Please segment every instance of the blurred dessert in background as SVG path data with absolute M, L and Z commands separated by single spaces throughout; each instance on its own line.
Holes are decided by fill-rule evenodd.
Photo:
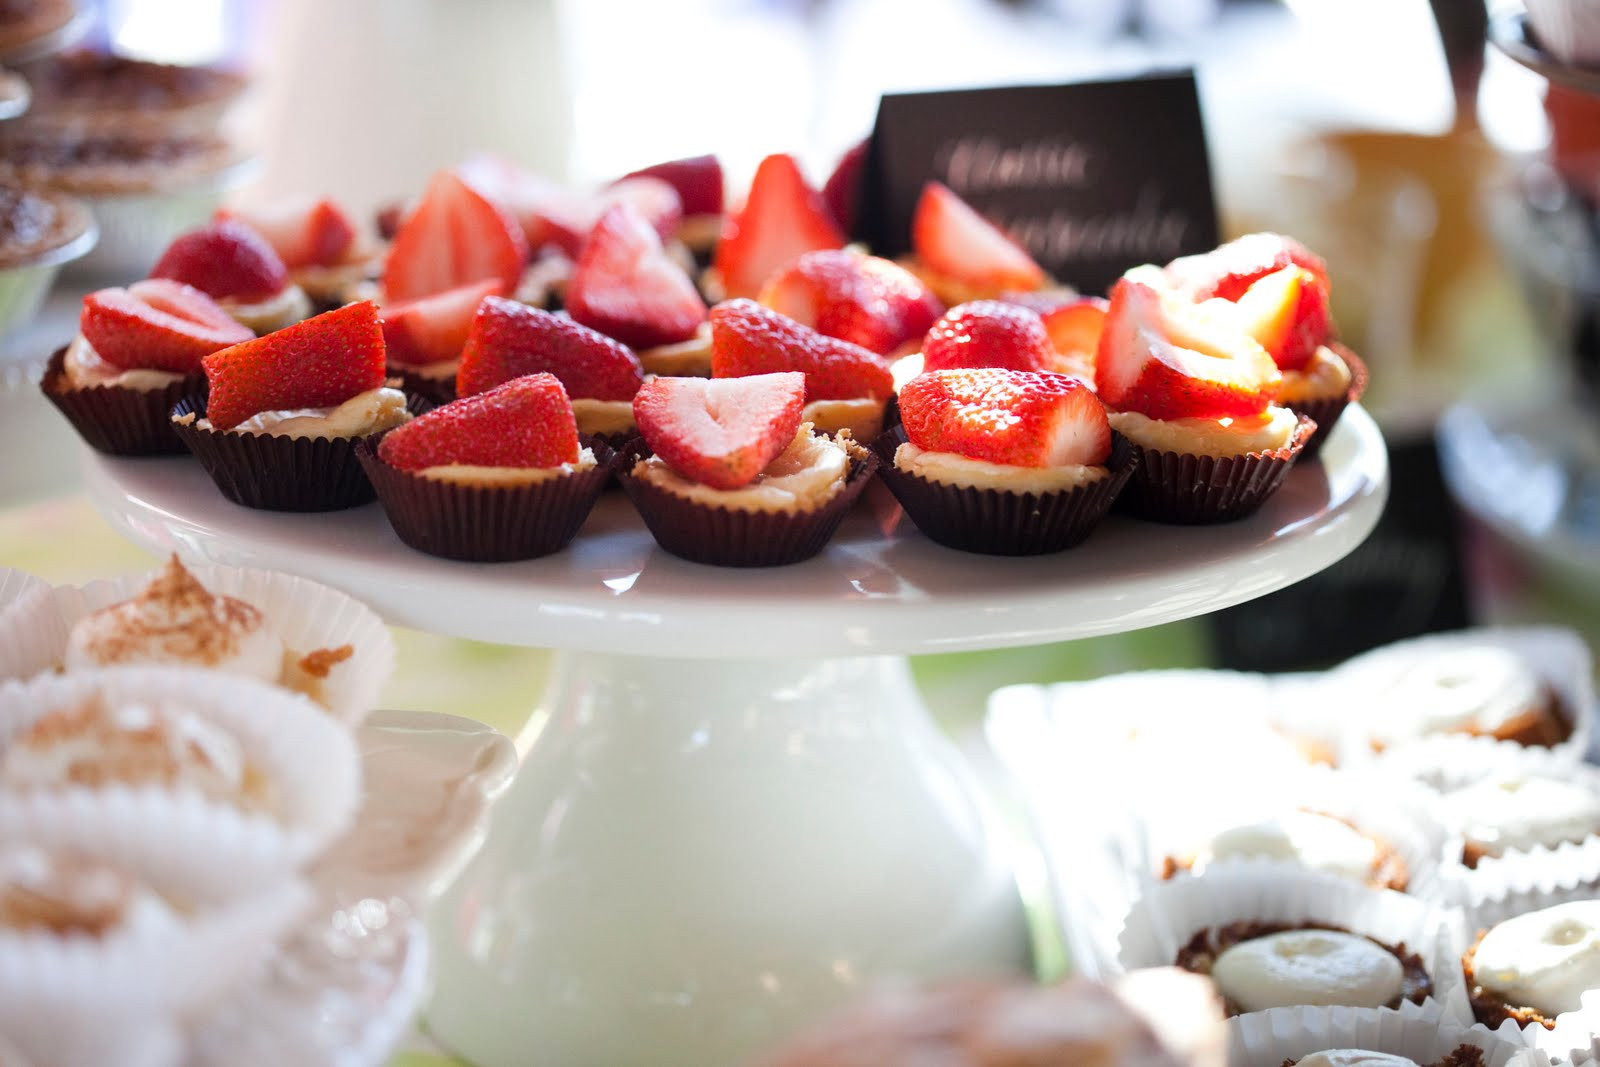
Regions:
M 215 132 L 230 106 L 242 95 L 248 83 L 244 75 L 214 66 L 184 66 L 149 62 L 85 49 L 78 49 L 31 64 L 27 74 L 34 100 L 27 119 L 36 128 L 56 128 L 68 133 L 116 132 L 122 135 L 164 137 Z

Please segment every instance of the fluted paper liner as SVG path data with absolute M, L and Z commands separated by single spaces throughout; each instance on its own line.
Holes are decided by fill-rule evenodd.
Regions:
M 113 385 L 73 388 L 64 369 L 66 346 L 51 354 L 39 387 L 88 445 L 101 453 L 122 456 L 182 455 L 186 449 L 168 419 L 172 408 L 185 397 L 203 393 L 206 381 L 202 374 L 187 375 L 160 389 L 144 391 Z
M 1299 460 L 1308 461 L 1316 457 L 1344 411 L 1349 405 L 1358 402 L 1366 390 L 1369 379 L 1369 371 L 1364 361 L 1351 350 L 1341 344 L 1332 344 L 1331 348 L 1344 360 L 1351 373 L 1351 382 L 1345 392 L 1331 397 L 1311 398 L 1283 403 L 1297 414 L 1309 417 L 1316 423 L 1316 429 L 1306 441 Z
M 1437 1012 L 1405 1003 L 1398 1010 L 1319 1006 L 1275 1008 L 1231 1020 L 1228 1061 L 1232 1067 L 1276 1067 L 1323 1050 L 1355 1048 L 1406 1057 L 1422 1065 L 1432 1065 L 1465 1043 L 1482 1050 L 1484 1067 L 1547 1067 L 1546 1061 L 1517 1041 L 1507 1042 L 1481 1028 L 1470 1028 L 1440 1019 Z
M 1459 961 L 1462 940 L 1460 914 L 1405 894 L 1368 888 L 1351 881 L 1281 862 L 1240 860 L 1194 876 L 1158 884 L 1132 906 L 1119 937 L 1118 964 L 1125 970 L 1172 964 L 1183 946 L 1200 930 L 1239 921 L 1328 924 L 1394 947 L 1401 944 L 1420 957 L 1433 985 L 1433 994 L 1421 1003 L 1437 1002 L 1442 1017 L 1466 1025 L 1470 1020 Z
M 903 425 L 881 435 L 871 445 L 879 460 L 880 476 L 916 526 L 929 539 L 948 547 L 981 554 L 1015 556 L 1048 554 L 1069 549 L 1085 540 L 1111 509 L 1114 500 L 1133 475 L 1137 460 L 1133 447 L 1122 435 L 1113 434 L 1113 449 L 1107 461 L 1109 475 L 1085 486 L 1048 493 L 1017 492 L 954 486 L 898 469 L 894 461 L 897 448 L 907 440 Z
M 355 813 L 361 791 L 359 758 L 351 732 L 305 698 L 262 683 L 212 672 L 177 668 L 121 668 L 37 679 L 0 687 L 0 751 L 11 738 L 46 713 L 100 696 L 113 703 L 157 699 L 204 717 L 237 739 L 245 760 L 276 788 L 274 813 L 250 813 L 186 790 L 150 786 L 68 787 L 46 790 L 0 791 L 0 840 L 23 837 L 66 843 L 138 869 L 165 869 L 197 903 L 230 898 L 287 878 L 346 828 Z
M 855 445 L 845 483 L 826 503 L 812 509 L 792 512 L 740 509 L 701 504 L 633 476 L 632 467 L 645 453 L 642 439 L 622 456 L 618 471 L 622 484 L 658 544 L 667 552 L 693 562 L 717 566 L 758 567 L 787 565 L 814 557 L 824 549 L 878 466 L 875 454 Z
M 377 706 L 379 695 L 395 669 L 396 653 L 392 635 L 380 617 L 363 603 L 337 590 L 291 574 L 251 568 L 185 564 L 192 575 L 213 594 L 231 596 L 260 609 L 269 628 L 280 637 L 286 649 L 298 657 L 321 650 L 336 650 L 348 644 L 351 656 L 333 665 L 314 693 L 307 694 L 345 724 L 354 726 Z M 55 642 L 49 656 L 50 667 L 61 665 L 71 627 L 86 615 L 138 595 L 156 575 L 152 572 L 55 590 Z M 0 616 L 0 650 L 10 631 Z
M 55 608 L 52 590 L 49 583 L 20 570 L 0 567 L 0 681 L 28 678 L 55 667 L 59 659 L 56 649 L 65 641 L 66 629 Z
M 1252 515 L 1282 483 L 1317 426 L 1313 420 L 1301 414 L 1298 427 L 1288 445 L 1276 450 L 1224 457 L 1203 456 L 1150 449 L 1134 445 L 1137 462 L 1133 476 L 1115 502 L 1118 511 L 1143 519 L 1171 524 L 1207 524 L 1233 521 Z

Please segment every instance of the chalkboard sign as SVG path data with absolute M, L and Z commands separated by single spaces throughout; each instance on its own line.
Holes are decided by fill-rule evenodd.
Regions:
M 1218 244 L 1218 229 L 1202 118 L 1193 73 L 1187 71 L 1123 80 L 1057 85 L 886 95 L 881 101 L 869 151 L 861 236 L 877 254 L 893 257 L 908 251 L 912 212 L 925 180 L 935 178 L 1018 239 L 1052 276 L 1088 292 L 1103 292 L 1127 267 L 1210 250 Z

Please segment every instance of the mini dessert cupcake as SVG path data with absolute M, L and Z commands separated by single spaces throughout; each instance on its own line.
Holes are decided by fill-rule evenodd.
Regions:
M 473 562 L 496 562 L 535 558 L 561 550 L 576 535 L 609 477 L 610 450 L 599 444 L 600 459 L 592 448 L 581 446 L 572 407 L 559 379 L 550 373 L 523 376 L 433 410 L 360 449 L 361 459 L 398 537 L 408 545 L 432 555 Z
M 386 384 L 383 334 L 375 304 L 362 301 L 207 356 L 203 362 L 209 388 L 208 399 L 187 398 L 173 409 L 172 423 L 183 443 L 194 453 L 226 497 L 241 505 L 271 510 L 322 511 L 353 507 L 371 500 L 374 493 L 355 456 L 354 441 L 402 424 L 412 418 L 404 394 Z
M 1102 520 L 1133 472 L 1135 462 L 1125 442 L 1114 440 L 1104 407 L 1084 383 L 1065 375 L 991 368 L 939 370 L 918 376 L 900 391 L 901 427 L 875 442 L 884 480 L 918 528 L 932 540 L 961 550 L 1000 555 L 1031 555 L 1060 551 L 1082 542 Z
M 303 290 L 317 312 L 329 310 L 356 299 L 357 286 L 376 278 L 381 265 L 362 241 L 356 222 L 336 203 L 328 198 L 314 199 L 289 199 L 251 210 L 219 210 L 212 221 L 235 221 L 253 230 L 273 248 L 289 272 L 291 282 Z
M 278 330 L 304 319 L 311 313 L 311 302 L 302 289 L 291 281 L 284 263 L 270 245 L 251 228 L 232 221 L 221 221 L 182 234 L 169 245 L 151 271 L 151 277 L 172 279 L 206 292 L 237 321 L 259 335 Z
M 1050 284 L 1047 275 L 1022 246 L 984 217 L 943 184 L 932 180 L 925 184 L 913 213 L 911 237 L 913 256 L 906 264 L 948 305 L 953 306 L 975 300 L 994 299 L 1006 294 L 1036 291 Z
M 471 327 L 479 307 L 486 297 L 504 295 L 500 282 L 491 279 L 404 303 L 385 305 L 379 311 L 385 338 L 389 373 L 400 378 L 406 391 L 438 404 L 457 399 L 456 380 Z
M 29 323 L 39 311 L 63 266 L 89 253 L 98 239 L 98 231 L 85 204 L 70 196 L 6 184 L 0 186 L 0 336 L 9 335 Z M 0 71 L 0 114 L 4 108 L 4 73 Z
M 1168 855 L 1163 865 L 1162 878 L 1170 878 L 1181 872 L 1201 873 L 1215 863 L 1249 857 L 1278 860 L 1352 879 L 1380 889 L 1405 891 L 1411 878 L 1407 863 L 1391 843 L 1379 836 L 1363 830 L 1347 819 L 1321 812 L 1296 809 L 1278 812 L 1256 820 L 1220 829 L 1191 852 Z
M 847 243 L 819 194 L 808 184 L 794 157 L 777 153 L 764 158 L 758 166 L 743 204 L 727 216 L 702 288 L 715 299 L 756 298 L 771 275 L 808 251 L 841 248 Z
M 1111 413 L 1111 425 L 1134 444 L 1140 463 L 1118 506 L 1134 516 L 1163 522 L 1195 524 L 1231 521 L 1253 514 L 1282 483 L 1315 427 L 1314 421 L 1273 403 L 1282 377 L 1267 352 L 1229 316 L 1217 316 L 1169 291 L 1160 270 L 1146 267 L 1129 272 L 1115 285 L 1095 361 L 1095 387 Z
M 616 449 L 636 436 L 633 401 L 644 378 L 640 362 L 626 345 L 565 317 L 492 295 L 481 302 L 469 328 L 454 386 L 460 398 L 479 394 L 518 377 L 548 372 L 558 378 L 571 402 L 579 433 Z
M 921 280 L 894 262 L 850 249 L 808 251 L 766 281 L 759 296 L 759 303 L 821 334 L 846 341 L 890 359 L 915 351 L 945 307 Z
M 1509 1019 L 1521 1026 L 1536 1025 L 1552 1031 L 1559 1015 L 1582 1010 L 1584 995 L 1600 989 L 1600 900 L 1574 900 L 1518 915 L 1480 931 L 1474 944 L 1461 958 L 1475 1020 L 1493 1030 Z
M 595 225 L 583 248 L 564 294 L 565 309 L 575 321 L 639 350 L 681 343 L 694 338 L 708 311 L 688 274 L 666 253 L 656 229 L 626 201 L 608 208 Z
M 794 371 L 805 374 L 806 402 L 800 417 L 823 434 L 848 430 L 855 439 L 870 441 L 882 431 L 885 405 L 894 385 L 886 360 L 875 353 L 850 342 L 826 336 L 753 301 L 736 298 L 717 305 L 711 312 L 713 377 L 720 379 Z
M 26 120 L 36 128 L 58 129 L 72 135 L 106 133 L 127 136 L 165 136 L 202 135 L 216 130 L 226 111 L 243 93 L 248 82 L 242 75 L 211 66 L 162 64 L 88 49 L 76 49 L 33 64 L 28 73 L 34 98 Z
M 150 455 L 180 453 L 184 450 L 168 419 L 174 403 L 205 388 L 200 363 L 205 356 L 254 336 L 204 293 L 175 281 L 158 279 L 90 293 L 83 301 L 78 334 L 67 347 L 51 355 L 40 388 L 92 448 L 113 455 Z
M 1576 845 L 1600 837 L 1600 780 L 1585 772 L 1587 768 L 1558 769 L 1551 766 L 1543 774 L 1523 769 L 1504 771 L 1442 796 L 1441 809 L 1459 827 L 1464 842 L 1461 863 L 1474 870 L 1485 860 L 1512 857 L 1525 863 L 1530 852 L 1550 853 L 1564 845 Z
M 797 562 L 821 553 L 873 472 L 875 460 L 845 433 L 836 438 L 817 434 L 801 420 L 806 378 L 797 371 L 728 379 L 656 378 L 640 389 L 633 403 L 647 456 L 636 453 L 625 459 L 620 480 L 658 543 L 670 553 L 696 562 L 727 566 L 772 566 Z

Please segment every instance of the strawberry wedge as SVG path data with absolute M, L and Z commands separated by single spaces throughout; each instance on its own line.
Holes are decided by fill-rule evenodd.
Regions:
M 497 278 L 483 281 L 412 301 L 384 306 L 379 310 L 390 364 L 413 366 L 450 361 L 461 356 L 474 316 L 485 297 L 505 295 L 503 284 Z
M 609 209 L 596 225 L 578 261 L 565 293 L 566 309 L 574 320 L 639 349 L 684 341 L 693 336 L 706 317 L 707 309 L 688 274 L 665 251 L 658 232 L 632 205 L 623 200 Z
M 936 181 L 926 182 L 913 214 L 912 243 L 915 254 L 929 269 L 978 293 L 997 296 L 1008 290 L 1033 290 L 1046 283 L 1045 273 L 1023 248 L 944 185 Z
M 385 264 L 382 284 L 389 302 L 410 302 L 487 279 L 496 279 L 506 292 L 514 291 L 529 253 L 522 229 L 491 202 L 449 170 L 434 174 L 415 210 L 407 217 L 396 235 Z
M 634 400 L 634 416 L 640 431 L 653 452 L 681 476 L 716 489 L 731 490 L 747 485 L 792 442 L 799 429 L 805 390 L 804 375 L 788 372 L 729 379 L 655 378 L 640 389 Z
M 123 369 L 148 368 L 183 374 L 199 373 L 202 359 L 210 353 L 253 338 L 253 332 L 236 322 L 204 292 L 170 279 L 147 279 L 127 287 L 98 290 L 84 297 L 80 318 L 80 333 L 103 361 Z
M 995 368 L 962 368 L 924 373 L 905 385 L 899 396 L 902 421 L 911 444 L 926 451 L 954 454 L 990 463 L 1024 467 L 1050 467 L 1104 464 L 1111 450 L 1110 428 L 1104 405 L 1084 383 L 1066 375 Z
M 722 236 L 717 246 L 713 263 L 728 297 L 756 297 L 768 277 L 805 252 L 817 249 L 838 249 L 846 242 L 820 195 L 807 184 L 794 158 L 778 153 L 765 158 L 758 167 L 745 203 L 726 220 Z

